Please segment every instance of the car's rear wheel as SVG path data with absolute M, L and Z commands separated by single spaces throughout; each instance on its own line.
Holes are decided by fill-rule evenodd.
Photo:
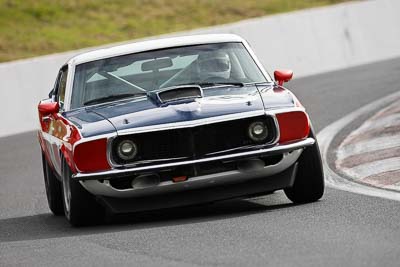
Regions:
M 42 163 L 44 180 L 47 198 L 49 207 L 51 211 L 54 215 L 62 215 L 64 212 L 62 197 L 62 190 L 61 183 L 56 177 L 53 171 L 49 165 L 42 151 Z
M 94 224 L 102 222 L 104 218 L 104 209 L 96 201 L 93 195 L 92 195 L 83 188 L 79 181 L 72 179 L 72 173 L 70 168 L 67 163 L 63 160 L 62 171 L 62 186 L 64 210 L 65 216 L 72 226 L 80 226 Z
M 293 186 L 284 190 L 285 194 L 292 202 L 297 203 L 304 203 L 313 202 L 319 200 L 323 196 L 324 192 L 324 177 L 322 163 L 318 144 L 316 139 L 312 130 L 309 136 L 315 139 L 316 141 L 313 145 L 306 148 L 302 153 L 298 161 L 298 167 L 296 177 Z

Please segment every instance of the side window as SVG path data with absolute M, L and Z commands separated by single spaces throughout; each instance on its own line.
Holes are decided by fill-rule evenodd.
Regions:
M 59 86 L 62 73 L 60 70 L 59 72 L 56 79 L 53 89 L 49 92 L 49 98 L 52 98 L 53 101 L 56 101 L 57 99 L 58 90 Z
M 62 110 L 64 109 L 64 102 L 66 86 L 68 69 L 67 68 L 63 68 L 62 71 L 59 84 L 58 93 L 57 95 L 58 99 L 57 99 L 59 103 L 61 111 Z
M 66 89 L 67 74 L 68 70 L 67 67 L 61 69 L 57 77 L 56 82 L 54 88 L 51 93 L 53 94 L 53 101 L 57 101 L 59 103 L 60 109 L 61 110 L 63 110 L 64 106 L 65 91 Z

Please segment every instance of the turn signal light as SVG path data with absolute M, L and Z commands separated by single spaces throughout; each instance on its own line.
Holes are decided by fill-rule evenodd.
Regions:
M 78 170 L 82 172 L 92 172 L 105 170 L 110 169 L 110 166 L 107 159 L 107 138 L 90 141 L 79 144 L 75 147 L 73 157 L 74 157 L 74 161 Z
M 282 143 L 290 141 L 300 140 L 309 137 L 310 127 L 309 119 L 306 113 L 302 111 L 291 111 L 293 112 L 280 113 L 276 115 L 278 121 L 280 133 L 280 137 L 279 142 Z

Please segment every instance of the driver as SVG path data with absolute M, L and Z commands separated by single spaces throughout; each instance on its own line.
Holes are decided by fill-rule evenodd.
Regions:
M 218 80 L 223 81 L 230 78 L 231 68 L 231 64 L 229 56 L 227 53 L 218 51 L 208 51 L 199 55 L 198 60 L 198 64 L 199 76 L 202 82 L 208 79 Z

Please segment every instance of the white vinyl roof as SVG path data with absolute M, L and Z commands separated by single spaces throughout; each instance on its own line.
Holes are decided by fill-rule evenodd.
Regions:
M 204 44 L 212 43 L 235 42 L 245 42 L 242 38 L 236 35 L 232 34 L 205 34 L 203 35 L 194 35 L 159 39 L 137 42 L 127 44 L 119 45 L 107 48 L 98 49 L 93 51 L 83 53 L 76 56 L 72 58 L 68 61 L 68 64 L 78 65 L 79 64 L 92 61 L 116 56 L 146 51 L 180 46 Z

